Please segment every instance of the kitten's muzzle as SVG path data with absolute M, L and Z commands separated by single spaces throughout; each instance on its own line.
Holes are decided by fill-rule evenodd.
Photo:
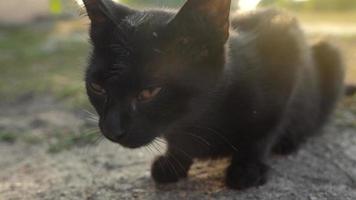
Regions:
M 110 140 L 117 143 L 121 141 L 127 134 L 127 131 L 123 129 L 122 125 L 121 127 L 120 119 L 119 115 L 115 112 L 109 112 L 106 117 L 100 120 L 99 125 L 100 128 L 103 135 Z
M 115 130 L 110 129 L 100 126 L 101 131 L 102 133 L 105 137 L 113 142 L 118 143 L 125 137 L 126 133 L 127 132 L 119 129 Z

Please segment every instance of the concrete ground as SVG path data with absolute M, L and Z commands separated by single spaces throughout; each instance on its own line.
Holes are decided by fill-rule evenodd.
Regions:
M 235 191 L 227 189 L 223 184 L 224 170 L 227 164 L 225 160 L 206 162 L 197 162 L 191 171 L 190 178 L 179 183 L 165 186 L 156 186 L 150 177 L 149 171 L 151 162 L 154 156 L 160 154 L 155 150 L 142 149 L 138 150 L 127 150 L 115 144 L 102 140 L 90 145 L 65 149 L 57 153 L 49 153 L 47 143 L 25 142 L 21 140 L 13 143 L 9 142 L 0 142 L 0 199 L 8 200 L 25 199 L 81 199 L 95 200 L 122 199 L 178 199 L 233 199 L 256 200 L 352 200 L 356 198 L 356 116 L 352 111 L 350 100 L 345 102 L 340 107 L 331 123 L 327 127 L 323 136 L 311 140 L 298 154 L 283 158 L 279 157 L 272 158 L 270 162 L 272 169 L 269 181 L 267 185 L 245 191 Z M 21 106 L 17 109 L 1 106 L 0 125 L 3 129 L 6 122 L 17 121 L 11 127 L 19 130 L 27 128 L 43 134 L 50 129 L 70 129 L 85 123 L 84 117 L 78 117 L 77 113 L 69 112 L 49 98 L 42 98 L 23 102 Z M 164 151 L 163 145 L 157 151 Z

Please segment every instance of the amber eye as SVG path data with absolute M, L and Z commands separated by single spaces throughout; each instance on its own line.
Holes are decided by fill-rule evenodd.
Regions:
M 100 85 L 94 83 L 90 83 L 89 86 L 90 90 L 97 95 L 101 95 L 100 96 L 107 94 L 106 93 L 105 89 L 100 86 Z
M 159 94 L 162 89 L 161 87 L 155 87 L 157 88 L 152 88 L 146 89 L 141 91 L 137 97 L 137 101 L 139 102 L 143 102 L 143 103 L 151 101 L 151 100 Z

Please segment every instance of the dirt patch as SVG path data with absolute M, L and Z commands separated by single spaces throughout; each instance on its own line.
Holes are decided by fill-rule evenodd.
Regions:
M 227 164 L 226 160 L 196 163 L 190 173 L 190 178 L 177 184 L 157 187 L 150 178 L 150 164 L 154 156 L 160 154 L 146 149 L 128 150 L 104 140 L 98 143 L 79 147 L 75 145 L 55 153 L 50 153 L 46 141 L 35 144 L 20 140 L 14 143 L 0 142 L 0 189 L 1 199 L 90 199 L 94 200 L 121 199 L 241 199 L 249 200 L 302 199 L 340 199 L 347 200 L 356 199 L 356 142 L 355 125 L 356 117 L 350 108 L 354 101 L 349 100 L 337 112 L 333 121 L 326 129 L 326 134 L 309 142 L 298 154 L 284 158 L 273 158 L 270 163 L 272 167 L 269 183 L 262 187 L 240 192 L 229 190 L 223 185 L 224 169 Z M 74 112 L 69 110 L 49 97 L 27 97 L 15 103 L 18 107 L 0 105 L 4 112 L 0 116 L 0 123 L 3 130 L 8 130 L 49 135 L 56 129 L 66 129 L 75 132 L 78 128 L 90 122 L 78 111 Z M 163 145 L 159 150 L 164 151 Z

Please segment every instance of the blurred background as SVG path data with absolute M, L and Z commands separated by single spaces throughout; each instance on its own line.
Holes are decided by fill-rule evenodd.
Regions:
M 0 6 L 0 104 L 7 109 L 11 109 L 10 113 L 19 108 L 19 113 L 29 103 L 37 103 L 39 107 L 43 106 L 43 101 L 49 98 L 53 101 L 63 103 L 66 108 L 76 110 L 90 109 L 84 89 L 83 78 L 87 57 L 90 47 L 88 40 L 87 31 L 89 23 L 81 6 L 81 0 L 15 0 L 9 1 L 1 0 Z M 356 82 L 356 0 L 351 0 L 235 0 L 233 8 L 247 10 L 255 9 L 257 5 L 261 7 L 271 6 L 284 8 L 294 13 L 301 21 L 303 27 L 311 41 L 321 38 L 326 38 L 338 46 L 343 52 L 347 66 L 347 82 Z M 163 7 L 180 7 L 185 0 L 122 0 L 119 2 L 140 8 L 144 8 L 156 6 Z M 20 122 L 16 118 L 5 120 L 5 116 L 0 118 L 0 138 L 16 138 L 17 134 L 11 132 L 22 132 L 27 126 L 21 127 Z M 11 103 L 16 105 L 7 106 Z M 28 115 L 19 115 L 23 117 Z
M 22 191 L 23 195 L 30 195 L 32 189 L 43 190 L 41 178 L 35 179 L 35 175 L 53 181 L 53 177 L 31 170 L 38 169 L 37 164 L 43 162 L 54 166 L 59 160 L 51 161 L 51 157 L 61 160 L 61 153 L 79 149 L 85 151 L 95 145 L 98 140 L 98 132 L 95 125 L 96 118 L 88 102 L 84 88 L 83 76 L 90 47 L 87 33 L 89 22 L 82 8 L 80 0 L 0 0 L 0 151 L 0 168 L 5 169 L 0 176 L 0 198 L 2 193 L 10 198 L 14 191 Z M 298 17 L 311 42 L 320 38 L 326 38 L 331 41 L 342 50 L 347 67 L 347 83 L 356 83 L 356 0 L 239 0 L 234 0 L 234 9 L 251 10 L 257 7 L 273 6 L 287 9 Z M 185 0 L 122 0 L 118 1 L 138 8 L 157 7 L 180 7 Z M 356 114 L 356 98 L 351 98 L 341 104 L 348 107 L 349 115 Z M 104 165 L 109 163 L 93 158 L 90 162 L 94 165 Z M 355 118 L 349 118 L 348 126 L 356 127 Z M 34 155 L 42 155 L 35 161 L 25 160 Z M 16 172 L 24 175 L 19 177 L 15 177 L 7 175 Z M 27 179 L 27 185 L 23 183 L 22 179 Z M 32 176 L 25 173 L 39 173 Z M 145 158 L 145 154 L 139 155 Z M 42 170 L 47 169 L 44 165 Z

